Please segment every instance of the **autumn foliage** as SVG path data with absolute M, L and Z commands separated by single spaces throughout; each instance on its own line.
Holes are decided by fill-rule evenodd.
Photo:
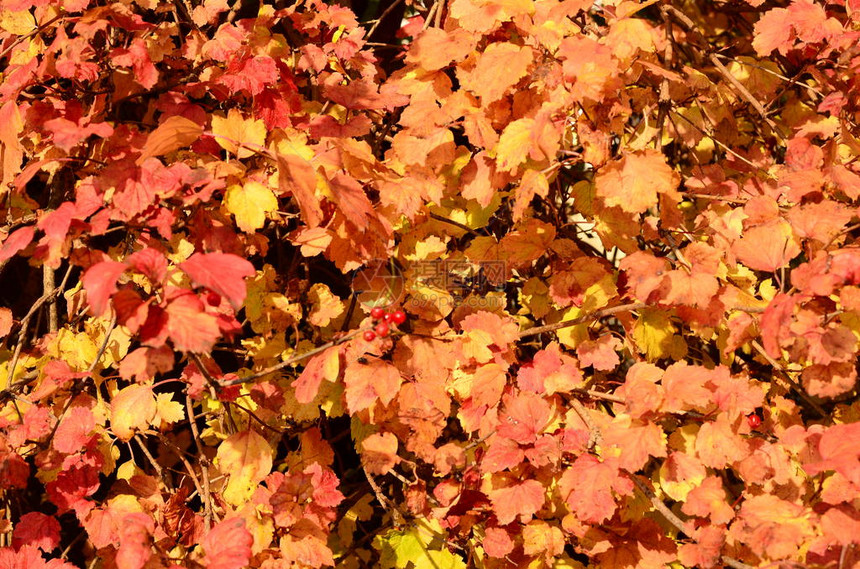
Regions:
M 399 0 L 349 7 L 315 1 L 2 0 L 0 15 L 0 568 L 196 568 L 513 568 L 800 567 L 842 569 L 860 566 L 860 404 L 856 371 L 860 331 L 860 3 L 856 0 L 619 1 L 547 0 Z

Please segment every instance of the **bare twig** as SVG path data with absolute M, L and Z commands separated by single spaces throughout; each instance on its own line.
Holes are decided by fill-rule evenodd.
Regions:
M 639 491 L 647 497 L 655 509 L 663 515 L 666 520 L 680 532 L 691 537 L 693 533 L 691 525 L 683 521 L 673 512 L 668 507 L 664 502 L 657 497 L 653 491 L 634 474 L 630 473 L 629 477 Z
M 182 462 L 191 478 L 197 493 L 202 498 L 204 494 L 199 480 L 192 466 L 185 456 L 185 452 L 166 437 L 162 435 L 160 437 L 161 442 L 172 448 L 181 462 Z
M 523 330 L 519 334 L 519 338 L 523 338 L 541 334 L 547 332 L 555 331 L 560 329 L 577 325 L 623 312 L 629 312 L 643 309 L 649 305 L 642 303 L 629 303 L 599 310 L 584 315 L 578 318 Z
M 105 333 L 105 336 L 97 354 L 93 361 L 91 363 L 88 369 L 88 373 L 92 373 L 106 350 L 108 344 L 112 333 L 116 326 L 117 322 L 115 313 Z
M 162 467 L 158 463 L 158 462 L 152 455 L 147 448 L 145 443 L 139 434 L 134 435 L 134 439 L 147 459 L 148 461 L 155 471 L 159 479 L 163 481 L 165 480 Z
M 754 567 L 750 565 L 744 563 L 734 558 L 728 556 L 722 555 L 721 559 L 726 565 L 734 569 L 754 569 Z
M 587 444 L 587 448 L 590 450 L 596 446 L 601 444 L 602 440 L 602 435 L 599 428 L 590 417 L 586 408 L 576 399 L 571 399 L 570 403 L 573 409 L 589 430 L 589 438 Z
M 370 38 L 379 26 L 384 19 L 400 4 L 402 0 L 394 0 L 382 13 L 375 21 L 374 23 L 368 31 L 365 37 Z
M 592 398 L 611 402 L 624 404 L 626 401 L 625 399 L 619 396 L 609 393 L 588 389 L 578 389 L 576 391 Z
M 49 333 L 55 333 L 58 329 L 58 314 L 56 300 L 56 295 L 46 302 L 48 310 L 48 329 Z M 43 267 L 43 293 L 48 294 L 56 288 L 55 277 L 55 269 L 45 264 Z
M 26 333 L 30 320 L 43 304 L 62 292 L 67 282 L 73 266 L 69 266 L 60 285 L 48 293 L 37 299 L 23 319 L 22 319 L 16 346 L 11 363 L 9 366 L 8 379 L 7 383 L 11 384 L 17 365 L 24 342 L 26 338 Z
M 204 452 L 202 444 L 200 440 L 200 435 L 194 418 L 193 405 L 190 395 L 186 392 L 186 411 L 189 418 L 189 424 L 197 450 L 198 460 L 201 469 L 202 485 L 201 499 L 204 505 L 204 515 L 207 530 L 211 528 L 211 523 L 215 513 L 212 504 L 212 498 L 210 490 L 210 481 L 208 467 L 209 461 Z
M 395 525 L 401 525 L 403 522 L 405 517 L 394 502 L 389 499 L 382 491 L 372 474 L 369 473 L 366 467 L 362 464 L 362 469 L 377 499 L 383 507 L 385 509 L 391 512 L 394 517 Z

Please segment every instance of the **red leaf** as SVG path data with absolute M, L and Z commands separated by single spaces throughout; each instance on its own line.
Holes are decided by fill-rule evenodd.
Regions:
M 525 454 L 518 443 L 508 438 L 497 436 L 491 438 L 487 450 L 482 459 L 481 464 L 482 471 L 486 473 L 491 473 L 513 468 L 524 460 Z
M 236 311 L 241 307 L 246 295 L 246 286 L 243 278 L 253 276 L 255 272 L 253 265 L 245 259 L 234 254 L 216 253 L 196 253 L 178 266 L 189 275 L 196 286 L 205 287 L 216 292 L 229 301 Z
M 152 380 L 156 373 L 164 373 L 170 371 L 174 365 L 174 351 L 167 346 L 162 346 L 158 348 L 141 347 L 126 355 L 120 364 L 119 371 L 121 377 L 128 380 L 134 378 L 140 383 Z
M 97 317 L 103 315 L 107 308 L 110 297 L 117 292 L 116 282 L 119 277 L 127 268 L 126 264 L 113 261 L 103 261 L 90 267 L 82 277 L 83 286 L 87 293 L 87 300 L 93 313 Z
M 209 569 L 241 569 L 249 564 L 251 557 L 251 547 L 253 543 L 253 537 L 246 528 L 244 520 L 240 518 L 229 518 L 215 525 L 212 529 L 203 539 L 201 544 L 205 552 L 204 565 Z
M 152 556 L 150 541 L 150 536 L 154 532 L 155 522 L 149 515 L 142 513 L 132 513 L 125 515 L 119 527 L 119 546 L 117 550 L 115 560 L 117 569 L 142 569 Z
M 325 508 L 333 508 L 339 505 L 345 498 L 343 494 L 338 490 L 339 481 L 335 472 L 328 468 L 324 467 L 318 463 L 314 463 L 307 467 L 303 473 L 311 475 L 311 482 L 313 489 L 313 498 L 315 503 Z
M 376 216 L 373 207 L 362 186 L 352 177 L 337 173 L 329 182 L 334 200 L 347 219 L 362 233 L 366 230 L 370 219 Z
M 157 285 L 163 283 L 166 278 L 167 270 L 167 261 L 163 253 L 150 247 L 146 248 L 131 255 L 126 260 L 128 266 L 143 274 L 149 279 L 151 283 Z
M 205 306 L 197 296 L 189 291 L 172 299 L 166 308 L 167 319 L 166 330 L 176 349 L 195 353 L 207 353 L 220 337 L 220 331 L 216 317 L 205 312 Z
M 0 263 L 9 259 L 26 247 L 32 242 L 36 229 L 32 226 L 26 226 L 16 230 L 7 236 L 0 248 Z
M 60 525 L 56 518 L 37 512 L 31 512 L 21 516 L 20 520 L 15 526 L 12 539 L 12 545 L 15 549 L 19 549 L 24 545 L 37 547 L 46 552 L 50 552 L 60 544 Z
M 89 408 L 81 406 L 74 406 L 64 415 L 55 432 L 52 442 L 53 447 L 60 452 L 68 454 L 75 453 L 85 446 L 91 437 L 92 432 L 96 427 L 95 419 L 92 412 Z
M 0 568 L 7 569 L 75 569 L 74 565 L 57 559 L 46 561 L 37 547 L 28 544 L 23 546 L 17 551 L 9 547 L 0 548 Z
M 18 488 L 22 489 L 27 487 L 30 471 L 30 465 L 18 454 L 0 451 L 0 489 L 7 489 Z

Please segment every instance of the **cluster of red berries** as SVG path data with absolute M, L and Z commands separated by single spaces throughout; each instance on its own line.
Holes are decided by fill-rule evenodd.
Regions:
M 390 324 L 398 325 L 403 324 L 406 320 L 406 314 L 402 310 L 398 310 L 391 312 L 386 311 L 380 307 L 376 307 L 371 310 L 371 316 L 377 323 L 374 329 L 365 331 L 363 335 L 364 340 L 368 342 L 373 341 L 376 337 L 385 338 L 389 335 Z

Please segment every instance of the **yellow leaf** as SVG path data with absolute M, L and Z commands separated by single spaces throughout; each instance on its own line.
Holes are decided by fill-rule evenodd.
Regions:
M 75 371 L 82 371 L 88 369 L 98 354 L 98 348 L 93 339 L 85 332 L 77 333 L 67 328 L 61 328 L 48 347 L 48 354 L 55 358 L 63 360 Z
M 150 386 L 135 384 L 121 389 L 113 399 L 111 405 L 111 429 L 118 438 L 124 441 L 130 440 L 137 430 L 142 430 L 150 426 L 157 412 L 156 400 Z
M 220 444 L 217 451 L 215 461 L 220 471 L 230 477 L 223 494 L 224 499 L 230 504 L 236 506 L 243 506 L 252 495 L 259 483 L 271 472 L 273 461 L 273 449 L 265 439 L 254 431 L 249 430 L 234 434 Z
M 33 31 L 36 27 L 36 21 L 32 14 L 27 10 L 21 10 L 11 11 L 3 9 L 0 13 L 0 28 L 8 32 L 13 35 L 22 36 L 26 35 Z
M 518 166 L 526 160 L 530 149 L 532 132 L 534 125 L 534 120 L 529 118 L 522 118 L 508 124 L 500 137 L 496 150 L 497 167 L 503 171 L 512 172 L 516 170 Z
M 319 283 L 315 283 L 308 292 L 308 298 L 313 304 L 308 317 L 308 321 L 313 325 L 323 327 L 328 326 L 332 320 L 344 313 L 345 309 L 344 303 L 339 297 L 335 296 L 325 284 Z
M 165 393 L 157 394 L 156 403 L 156 418 L 166 423 L 172 423 L 180 421 L 185 418 L 184 406 L 177 401 L 173 401 L 171 394 Z
M 278 202 L 272 190 L 259 182 L 251 181 L 241 186 L 237 184 L 230 186 L 227 190 L 224 202 L 227 210 L 235 216 L 237 225 L 244 233 L 251 233 L 263 227 L 267 213 L 277 212 Z
M 686 353 L 686 344 L 683 338 L 677 335 L 675 328 L 668 315 L 660 311 L 643 310 L 634 327 L 633 337 L 640 351 L 644 353 L 650 362 L 662 358 L 671 358 L 677 360 L 683 358 Z
M 217 143 L 224 149 L 240 158 L 246 158 L 252 156 L 259 148 L 264 146 L 267 132 L 263 120 L 245 119 L 237 109 L 231 109 L 226 118 L 213 116 L 212 121 L 212 132 L 215 136 Z

